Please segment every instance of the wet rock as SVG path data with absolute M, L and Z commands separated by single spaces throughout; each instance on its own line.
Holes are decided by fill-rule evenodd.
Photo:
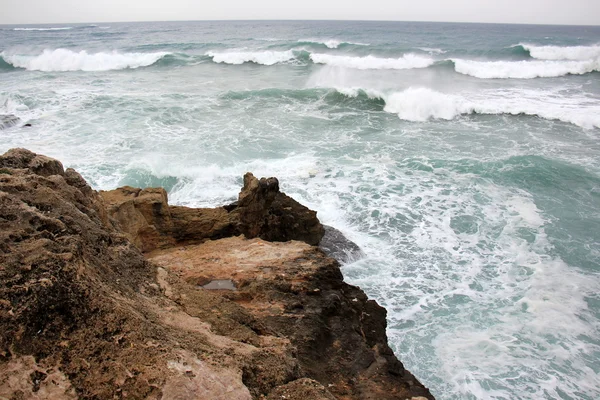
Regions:
M 345 237 L 342 232 L 330 226 L 324 225 L 325 234 L 319 244 L 319 248 L 327 255 L 336 259 L 341 263 L 347 263 L 359 260 L 365 256 L 359 246 Z
M 9 128 L 16 125 L 21 121 L 20 118 L 14 115 L 10 114 L 6 115 L 0 115 L 0 130 Z

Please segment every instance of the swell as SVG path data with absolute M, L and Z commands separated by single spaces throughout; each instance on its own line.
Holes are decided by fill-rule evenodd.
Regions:
M 403 91 L 386 92 L 361 88 L 327 88 L 322 87 L 297 90 L 273 88 L 258 90 L 228 92 L 222 98 L 229 100 L 242 100 L 255 99 L 261 101 L 278 101 L 307 102 L 323 101 L 331 108 L 349 107 L 359 111 L 382 111 L 396 115 L 404 121 L 421 122 L 431 120 L 452 120 L 465 115 L 504 115 L 537 117 L 549 120 L 557 120 L 579 126 L 586 129 L 600 128 L 600 108 L 590 109 L 574 107 L 550 106 L 543 98 L 535 100 L 543 94 L 534 93 L 527 95 L 515 92 L 510 100 L 502 97 L 460 95 L 443 93 L 427 88 L 409 88 Z

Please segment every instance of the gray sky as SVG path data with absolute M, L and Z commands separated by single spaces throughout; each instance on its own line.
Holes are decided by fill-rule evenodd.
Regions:
M 6 0 L 0 0 L 0 24 L 55 23 L 186 20 L 237 19 L 310 19 L 432 21 L 479 22 L 567 24 L 600 25 L 600 0 L 379 0 L 359 1 L 337 0 L 230 0 Z

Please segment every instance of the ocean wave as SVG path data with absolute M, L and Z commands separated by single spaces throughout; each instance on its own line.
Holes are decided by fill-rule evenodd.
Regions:
M 13 31 L 51 31 L 70 30 L 75 28 L 73 27 L 55 27 L 53 28 L 13 28 Z
M 364 43 L 344 41 L 336 39 L 318 39 L 310 38 L 308 39 L 302 39 L 298 40 L 298 44 L 304 44 L 308 45 L 312 44 L 323 45 L 331 49 L 336 49 L 344 45 L 368 46 L 370 44 Z
M 399 58 L 381 58 L 370 55 L 365 57 L 347 56 L 313 53 L 309 56 L 313 62 L 319 64 L 365 70 L 370 69 L 403 69 L 426 68 L 434 64 L 435 60 L 429 57 L 425 57 L 409 53 Z
M 431 54 L 443 54 L 448 53 L 446 52 L 448 51 L 437 48 L 419 47 L 418 49 L 428 53 Z
M 583 61 L 596 59 L 596 62 L 600 57 L 600 45 L 584 46 L 538 46 L 530 44 L 521 43 L 512 47 L 520 47 L 529 53 L 532 58 L 543 60 L 562 60 Z
M 558 77 L 568 75 L 580 75 L 596 71 L 600 71 L 600 59 L 587 61 L 553 61 L 549 60 L 543 61 L 479 61 L 459 59 L 452 59 L 456 72 L 482 79 L 504 79 L 508 78 L 521 79 L 529 79 L 545 77 Z
M 59 31 L 68 30 L 81 29 L 94 28 L 98 28 L 99 26 L 95 24 L 88 25 L 75 26 L 55 27 L 44 27 L 40 28 L 36 27 L 19 27 L 11 29 L 14 31 Z M 106 29 L 108 27 L 99 27 L 102 29 Z
M 295 59 L 297 55 L 291 50 L 286 51 L 266 51 L 246 52 L 242 51 L 236 52 L 218 52 L 210 51 L 204 54 L 210 57 L 216 63 L 222 63 L 234 65 L 238 65 L 250 62 L 252 63 L 270 66 L 279 63 L 289 62 Z
M 576 102 L 572 105 L 564 104 L 553 104 L 543 99 L 544 95 L 540 93 L 514 93 L 508 96 L 467 96 L 442 93 L 428 88 L 418 87 L 412 87 L 403 91 L 387 93 L 357 88 L 335 88 L 339 93 L 351 97 L 362 97 L 370 101 L 380 99 L 384 101 L 383 110 L 390 113 L 397 114 L 400 119 L 417 122 L 421 122 L 433 119 L 451 120 L 461 115 L 478 114 L 499 115 L 503 114 L 536 116 L 547 120 L 558 120 L 576 125 L 586 129 L 600 128 L 600 106 L 593 110 L 581 108 Z
M 22 68 L 33 71 L 55 72 L 70 71 L 103 71 L 145 67 L 153 64 L 170 53 L 166 52 L 146 53 L 122 53 L 114 52 L 106 53 L 104 52 L 89 54 L 84 50 L 77 52 L 65 49 L 57 49 L 53 50 L 45 50 L 42 54 L 35 56 L 0 53 L 0 57 L 7 63 L 17 68 Z

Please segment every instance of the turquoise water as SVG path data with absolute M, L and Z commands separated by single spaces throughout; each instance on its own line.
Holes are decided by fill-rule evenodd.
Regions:
M 279 177 L 283 190 L 315 210 L 323 222 L 337 227 L 362 247 L 367 257 L 342 267 L 347 281 L 358 285 L 388 309 L 390 343 L 404 364 L 440 399 L 600 399 L 600 28 L 503 25 L 359 22 L 294 22 L 207 22 L 32 26 L 0 26 L 0 114 L 12 113 L 34 126 L 25 128 L 18 126 L 0 131 L 0 151 L 19 146 L 61 159 L 68 166 L 78 169 L 97 190 L 125 185 L 167 187 L 172 204 L 212 207 L 235 199 L 245 172 Z

